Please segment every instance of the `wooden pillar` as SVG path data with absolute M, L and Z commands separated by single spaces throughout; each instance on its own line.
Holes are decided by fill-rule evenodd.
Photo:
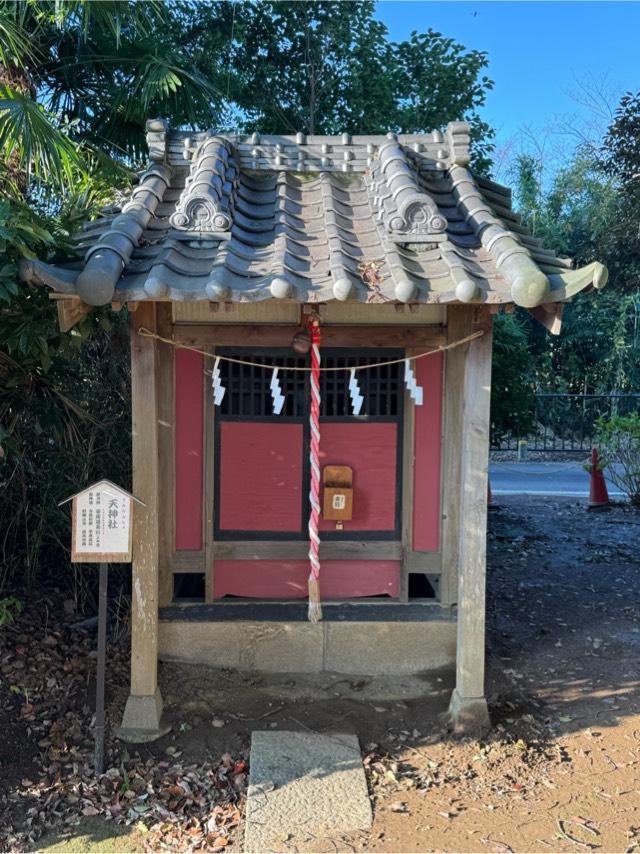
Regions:
M 445 360 L 444 393 L 444 420 L 442 462 L 442 558 L 440 596 L 441 605 L 450 606 L 457 602 L 459 560 L 461 497 L 460 487 L 461 479 L 461 453 L 463 434 L 464 379 L 466 351 L 463 346 L 446 351 Z M 456 304 L 447 307 L 447 343 L 452 343 L 471 334 L 473 306 Z
M 465 346 L 460 487 L 459 552 L 456 676 L 456 686 L 451 699 L 450 712 L 455 729 L 467 732 L 478 732 L 490 726 L 484 686 L 485 676 L 485 602 L 487 495 L 490 413 L 492 340 L 492 319 L 488 312 L 481 310 L 485 335 Z
M 131 637 L 131 690 L 124 712 L 120 737 L 132 741 L 149 741 L 167 731 L 161 728 L 162 701 L 157 682 L 159 557 L 159 509 L 158 394 L 157 380 L 158 364 L 158 341 L 138 335 L 137 330 L 142 326 L 155 333 L 157 326 L 157 308 L 153 302 L 141 302 L 132 316 L 131 333 L 132 448 L 133 464 L 133 494 L 144 503 L 145 507 L 136 507 L 136 514 L 133 544 Z

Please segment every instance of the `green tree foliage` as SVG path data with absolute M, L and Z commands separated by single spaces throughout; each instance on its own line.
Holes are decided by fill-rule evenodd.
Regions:
M 336 134 L 340 132 L 368 132 L 388 129 L 389 119 L 395 112 L 395 91 L 388 72 L 392 51 L 385 26 L 372 18 L 374 4 L 370 2 L 319 2 L 312 0 L 304 3 L 284 2 L 241 3 L 237 15 L 237 21 L 242 30 L 242 38 L 235 51 L 233 61 L 241 72 L 238 76 L 239 87 L 235 94 L 239 107 L 245 112 L 247 127 L 265 132 Z
M 171 113 L 184 122 L 197 104 L 193 118 L 204 123 L 216 117 L 222 101 L 207 98 L 209 84 L 189 65 L 179 66 L 186 55 L 169 36 L 181 8 L 129 2 L 33 2 L 25 3 L 2 2 L 0 8 L 0 201 L 0 497 L 3 527 L 0 543 L 0 588 L 8 576 L 33 583 L 39 574 L 55 568 L 66 550 L 68 515 L 57 502 L 94 478 L 107 476 L 128 486 L 130 463 L 127 320 L 104 310 L 91 314 L 67 336 L 59 332 L 47 291 L 18 283 L 17 271 L 20 258 L 62 256 L 75 228 L 129 182 L 129 171 L 99 150 L 126 158 L 125 165 L 133 162 L 140 147 L 146 116 L 143 111 Z
M 533 382 L 526 324 L 517 314 L 497 314 L 494 325 L 494 342 L 492 372 L 491 425 L 491 439 L 493 444 L 499 447 L 502 441 L 509 435 L 521 437 L 528 436 L 533 427 L 534 397 Z
M 638 264 L 629 257 L 628 236 L 617 228 L 625 201 L 616 182 L 604 172 L 592 154 L 579 148 L 569 165 L 557 173 L 547 194 L 530 186 L 527 197 L 534 214 L 524 214 L 532 220 L 535 215 L 535 234 L 561 257 L 572 258 L 578 266 L 598 259 L 608 267 L 611 281 L 602 293 L 579 295 L 565 307 L 562 334 L 556 339 L 538 325 L 530 321 L 529 343 L 535 360 L 537 386 L 543 390 L 582 393 L 624 391 L 639 387 L 640 373 L 629 357 L 633 348 L 638 347 L 637 331 L 635 270 Z M 531 183 L 531 174 L 524 176 Z
M 540 209 L 542 202 L 541 180 L 542 164 L 540 159 L 528 154 L 522 154 L 517 157 L 514 170 L 515 174 L 515 205 L 521 216 L 523 222 L 535 236 L 538 226 L 540 217 Z
M 396 82 L 397 107 L 394 122 L 397 129 L 407 132 L 426 132 L 444 125 L 449 121 L 464 119 L 470 123 L 473 143 L 473 166 L 476 172 L 488 173 L 491 161 L 493 130 L 480 116 L 479 109 L 484 105 L 487 93 L 493 88 L 493 81 L 484 73 L 489 63 L 487 53 L 475 50 L 467 50 L 460 44 L 431 29 L 423 34 L 413 32 L 409 40 L 393 45 L 394 61 L 391 72 Z
M 69 137 L 114 155 L 143 156 L 145 119 L 159 115 L 171 115 L 174 124 L 207 127 L 222 122 L 226 102 L 217 84 L 225 62 L 222 46 L 229 3 L 214 4 L 208 20 L 210 42 L 218 35 L 218 50 L 210 53 L 202 69 L 194 56 L 198 41 L 186 26 L 191 4 L 184 2 L 163 3 L 155 0 L 139 3 L 128 0 L 31 0 L 27 2 L 1 1 L 0 6 L 0 60 L 4 64 L 6 86 L 40 101 L 54 118 L 51 128 L 63 130 Z M 33 105 L 22 101 L 16 109 L 28 110 Z M 58 136 L 49 150 L 61 148 Z
M 534 430 L 535 374 L 532 368 L 531 350 L 537 346 L 544 353 L 544 340 L 541 334 L 536 337 L 529 313 L 519 310 L 512 314 L 496 316 L 494 324 L 494 340 L 492 374 L 491 419 L 491 443 L 498 448 L 507 437 L 525 438 Z M 540 161 L 529 155 L 519 155 L 514 165 L 515 181 L 515 202 L 524 222 L 535 235 L 538 224 L 541 201 Z
M 473 125 L 475 168 L 488 169 L 493 132 L 478 114 L 493 83 L 484 73 L 489 63 L 485 52 L 465 49 L 462 45 L 430 29 L 425 33 L 412 32 L 409 41 L 390 42 L 386 26 L 373 17 L 375 4 L 366 0 L 286 2 L 265 2 L 239 4 L 235 23 L 241 35 L 233 54 L 233 64 L 237 69 L 234 97 L 244 117 L 244 127 L 264 132 L 349 133 L 427 132 L 445 125 L 448 121 L 466 119 Z
M 547 363 L 539 362 L 539 381 L 545 388 L 581 392 L 640 391 L 640 255 L 638 251 L 638 225 L 624 184 L 606 168 L 598 157 L 579 149 L 571 163 L 557 174 L 550 190 L 543 200 L 538 235 L 562 257 L 571 257 L 579 266 L 597 259 L 607 266 L 610 276 L 609 284 L 602 293 L 579 295 L 565 310 L 562 335 L 551 343 L 545 342 L 546 334 L 537 333 L 542 343 L 548 343 Z
M 603 292 L 581 294 L 565 306 L 562 334 L 557 338 L 550 335 L 525 312 L 518 311 L 531 361 L 529 379 L 539 391 L 583 393 L 640 392 L 640 94 L 623 96 L 599 151 L 592 146 L 578 148 L 573 157 L 554 177 L 548 189 L 543 189 L 541 177 L 542 165 L 539 159 L 525 154 L 516 159 L 514 170 L 515 197 L 517 207 L 527 225 L 546 246 L 582 265 L 598 260 L 606 265 L 610 273 L 609 283 Z M 498 324 L 496 328 L 496 352 L 502 347 L 505 330 Z M 521 400 L 521 390 L 512 384 L 508 393 Z M 499 377 L 503 368 L 499 364 L 493 376 Z M 514 423 L 513 432 L 519 434 L 521 428 Z M 493 406 L 499 406 L 495 392 Z
M 56 245 L 56 229 L 63 231 L 60 220 L 44 220 L 19 201 L 0 201 L 0 257 L 4 258 L 0 273 L 0 507 L 3 521 L 0 543 L 0 588 L 12 576 L 31 585 L 40 574 L 55 569 L 66 549 L 68 514 L 58 507 L 58 502 L 77 490 L 78 485 L 103 476 L 128 484 L 130 470 L 128 375 L 128 342 L 126 325 L 119 316 L 110 316 L 104 311 L 92 315 L 70 334 L 61 334 L 55 322 L 55 310 L 45 291 L 16 284 L 16 266 L 20 256 L 44 255 Z
M 640 193 L 638 167 L 640 163 L 640 92 L 628 92 L 622 97 L 614 116 L 614 120 L 608 130 L 602 145 L 602 156 L 601 161 L 606 171 L 619 179 L 627 190 Z

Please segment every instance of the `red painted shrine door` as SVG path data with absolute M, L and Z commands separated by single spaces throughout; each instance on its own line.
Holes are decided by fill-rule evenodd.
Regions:
M 308 366 L 308 359 L 286 351 L 233 349 L 218 353 L 265 364 L 266 368 L 221 361 L 221 381 L 227 392 L 215 413 L 214 542 L 225 545 L 225 558 L 215 558 L 213 588 L 215 600 L 230 596 L 272 599 L 307 598 L 308 552 L 307 526 L 309 511 L 309 372 L 286 369 Z M 399 596 L 400 583 L 399 543 L 400 539 L 402 435 L 404 396 L 402 364 L 373 367 L 357 374 L 364 401 L 360 415 L 352 415 L 348 384 L 349 370 L 322 373 L 321 465 L 347 465 L 353 470 L 353 515 L 340 531 L 332 521 L 321 521 L 321 587 L 323 599 L 375 596 Z M 355 351 L 322 350 L 323 367 L 364 365 L 404 356 L 401 351 Z M 274 414 L 270 388 L 271 372 L 277 366 L 285 404 L 279 415 Z

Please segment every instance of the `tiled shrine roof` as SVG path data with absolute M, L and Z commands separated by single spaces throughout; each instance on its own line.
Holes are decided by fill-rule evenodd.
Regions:
M 306 303 L 341 301 L 417 303 L 514 303 L 529 308 L 566 300 L 583 289 L 605 285 L 608 271 L 597 261 L 577 270 L 531 235 L 512 208 L 510 189 L 475 175 L 469 169 L 469 126 L 452 122 L 445 131 L 422 135 L 353 136 L 239 136 L 169 130 L 161 120 L 148 122 L 149 165 L 125 202 L 86 224 L 76 243 L 77 259 L 59 267 L 36 261 L 23 261 L 21 275 L 28 282 L 47 285 L 60 294 L 76 295 L 90 305 L 146 300 L 240 302 L 283 299 Z

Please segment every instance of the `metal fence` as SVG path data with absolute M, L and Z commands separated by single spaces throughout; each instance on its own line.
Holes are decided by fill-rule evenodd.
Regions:
M 640 393 L 584 394 L 538 393 L 535 397 L 535 429 L 529 436 L 510 436 L 491 446 L 495 450 L 518 450 L 519 440 L 526 440 L 526 451 L 553 453 L 585 452 L 592 449 L 597 420 L 602 416 L 626 415 L 640 411 Z

